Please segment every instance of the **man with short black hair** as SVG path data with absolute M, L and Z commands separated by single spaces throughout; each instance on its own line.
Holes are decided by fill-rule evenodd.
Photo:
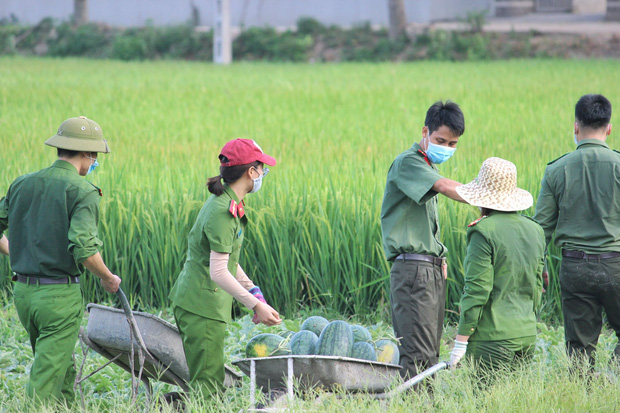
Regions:
M 456 103 L 438 101 L 427 110 L 421 141 L 396 157 L 389 170 L 381 212 L 381 221 L 384 250 L 388 261 L 392 262 L 390 286 L 393 324 L 396 335 L 399 339 L 401 373 L 404 378 L 410 378 L 429 366 L 438 362 L 445 307 L 447 268 L 445 260 L 447 248 L 441 243 L 436 195 L 440 193 L 457 201 L 464 202 L 454 189 L 461 184 L 441 176 L 436 166 L 450 158 L 456 149 L 457 142 L 465 129 L 463 113 Z
M 608 99 L 598 93 L 581 96 L 575 108 L 574 138 L 577 150 L 564 155 L 548 164 L 542 181 L 534 218 L 538 221 L 545 231 L 546 243 L 550 242 L 555 231 L 555 245 L 562 249 L 562 261 L 559 273 L 565 329 L 565 340 L 569 355 L 587 355 L 590 363 L 594 363 L 594 353 L 602 327 L 602 309 L 606 313 L 609 324 L 620 338 L 620 152 L 610 149 L 606 141 L 611 132 L 611 122 L 612 106 Z M 620 343 L 614 351 L 616 359 L 620 354 Z
M 78 336 L 83 310 L 82 296 L 79 281 L 84 267 L 98 277 L 106 291 L 113 293 L 119 289 L 120 279 L 107 268 L 98 250 L 102 244 L 97 235 L 100 189 L 82 178 L 97 167 L 97 152 L 111 152 L 98 124 L 84 117 L 75 117 L 63 122 L 55 135 L 46 141 L 47 145 L 57 148 L 58 159 L 48 168 L 19 177 L 11 184 L 5 197 L 0 200 L 0 251 L 10 256 L 11 268 L 15 272 L 14 301 L 20 321 L 28 333 L 34 357 L 26 394 L 39 400 L 73 401 L 75 372 L 72 355 Z M 8 239 L 1 234 L 10 227 Z

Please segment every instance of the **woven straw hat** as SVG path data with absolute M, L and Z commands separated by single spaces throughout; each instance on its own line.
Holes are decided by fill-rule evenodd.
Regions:
M 520 211 L 528 208 L 533 205 L 533 196 L 527 191 L 517 187 L 517 172 L 516 167 L 513 163 L 495 156 L 484 161 L 476 179 L 469 183 L 461 186 L 456 187 L 456 192 L 466 201 L 471 205 L 501 211 Z

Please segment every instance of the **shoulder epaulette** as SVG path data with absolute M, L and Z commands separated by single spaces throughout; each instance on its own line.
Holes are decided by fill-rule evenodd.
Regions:
M 571 152 L 564 154 L 561 156 L 547 163 L 547 165 L 550 165 L 554 163 L 565 156 L 569 154 Z
M 102 191 L 102 190 L 91 182 L 89 181 L 86 182 L 90 183 L 98 192 L 100 197 L 102 197 L 103 196 Z
M 532 217 L 527 215 L 521 214 L 520 215 L 522 216 L 538 224 L 539 224 L 537 220 L 536 220 Z
M 613 151 L 620 154 L 620 151 L 613 149 Z
M 475 226 L 477 224 L 483 219 L 487 217 L 486 215 L 485 215 L 470 223 L 468 226 L 469 227 Z

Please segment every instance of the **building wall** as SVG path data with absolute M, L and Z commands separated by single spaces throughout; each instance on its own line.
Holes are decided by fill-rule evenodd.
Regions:
M 580 14 L 602 14 L 606 12 L 607 2 L 606 0 L 573 0 L 573 12 Z
M 365 22 L 384 26 L 388 24 L 388 0 L 231 0 L 231 22 L 233 26 L 294 26 L 298 18 L 306 16 L 313 17 L 323 23 L 347 26 Z M 116 26 L 140 26 L 149 21 L 156 25 L 179 24 L 190 20 L 192 15 L 192 2 L 199 11 L 201 25 L 211 26 L 213 21 L 213 0 L 89 0 L 89 20 Z M 409 22 L 424 23 L 440 20 L 449 20 L 466 16 L 468 11 L 478 11 L 490 8 L 492 0 L 405 0 L 406 13 Z M 36 23 L 45 17 L 51 17 L 61 20 L 68 20 L 73 12 L 73 0 L 0 0 L 0 18 L 8 18 L 12 13 L 23 23 Z

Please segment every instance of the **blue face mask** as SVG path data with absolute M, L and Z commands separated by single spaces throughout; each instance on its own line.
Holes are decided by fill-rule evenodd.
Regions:
M 95 161 L 89 166 L 88 172 L 87 170 L 87 175 L 93 172 L 97 166 L 99 166 L 97 159 L 89 157 L 88 158 Z
M 248 193 L 256 193 L 261 187 L 263 178 L 269 171 L 268 167 L 263 169 L 263 174 L 260 174 L 260 172 L 259 172 L 260 176 L 258 178 L 254 179 L 253 180 L 253 189 Z
M 456 148 L 452 148 L 441 145 L 438 145 L 431 142 L 428 137 L 428 147 L 426 151 L 426 155 L 431 162 L 435 164 L 440 164 L 444 162 L 450 158 L 455 152 Z
M 577 139 L 576 134 L 574 134 L 574 142 L 576 146 L 577 144 L 578 146 L 579 142 Z

